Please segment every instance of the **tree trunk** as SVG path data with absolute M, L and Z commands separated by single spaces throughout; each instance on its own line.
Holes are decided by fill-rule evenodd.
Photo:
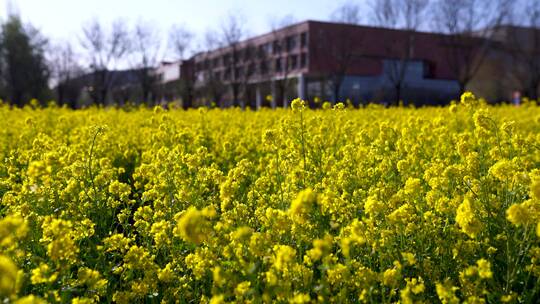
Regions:
M 530 84 L 526 90 L 525 94 L 526 96 L 527 97 L 532 100 L 536 100 L 538 96 L 537 95 L 537 89 L 536 85 L 532 84 Z
M 60 106 L 64 104 L 64 95 L 63 84 L 59 83 L 57 86 L 57 101 Z
M 335 81 L 334 88 L 334 98 L 333 103 L 335 104 L 340 101 L 340 92 L 341 82 L 339 81 Z
M 285 80 L 282 80 L 278 81 L 278 94 L 279 95 L 275 96 L 276 103 L 279 100 L 281 100 L 282 106 L 284 106 L 286 102 L 286 87 L 284 81 Z
M 465 94 L 466 88 L 467 83 L 465 82 L 460 81 L 459 84 L 459 96 L 461 96 L 464 92 Z
M 239 94 L 237 85 L 235 84 L 233 84 L 233 99 L 232 106 L 234 107 L 239 105 L 239 101 L 238 98 Z
M 395 86 L 395 94 L 396 92 L 394 103 L 395 106 L 399 106 L 401 100 L 401 96 L 402 88 L 401 83 L 400 83 Z
M 192 94 L 191 89 L 192 88 L 187 85 L 186 84 L 184 96 L 182 98 L 182 105 L 184 109 L 188 109 L 192 107 L 192 102 L 193 98 Z
M 107 88 L 103 88 L 100 93 L 98 104 L 105 105 L 106 105 Z
M 530 82 L 530 83 L 527 90 L 527 97 L 532 100 L 537 100 L 538 98 L 538 89 L 540 84 L 540 80 L 536 79 L 532 79 Z

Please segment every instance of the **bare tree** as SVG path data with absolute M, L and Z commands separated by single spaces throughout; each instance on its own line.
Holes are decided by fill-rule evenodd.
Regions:
M 110 31 L 103 26 L 96 18 L 83 27 L 83 34 L 81 38 L 81 45 L 86 53 L 90 71 L 92 75 L 93 85 L 89 89 L 90 95 L 95 104 L 102 104 L 106 103 L 112 84 L 113 85 L 114 79 L 112 71 L 116 70 L 123 58 L 130 49 L 129 32 L 124 22 L 117 20 L 113 22 Z
M 169 47 L 175 55 L 176 59 L 180 61 L 180 66 L 182 69 L 179 82 L 177 89 L 182 101 L 183 108 L 188 108 L 192 107 L 195 87 L 194 86 L 194 79 L 188 70 L 189 63 L 184 62 L 186 56 L 190 51 L 193 46 L 193 40 L 194 36 L 192 32 L 182 25 L 174 25 L 169 32 Z
M 286 14 L 288 15 L 279 16 L 275 16 L 269 17 L 268 22 L 269 26 L 272 31 L 280 29 L 294 24 L 298 22 L 297 18 L 294 15 L 290 14 Z
M 353 2 L 345 2 L 333 11 L 330 17 L 331 20 L 342 23 L 355 25 L 360 24 L 361 20 L 362 20 L 361 15 L 361 9 L 359 5 Z
M 509 70 L 512 71 L 513 78 L 517 79 L 525 95 L 532 99 L 537 99 L 540 86 L 540 2 L 536 0 L 526 0 L 522 9 L 518 13 L 521 21 L 518 26 L 514 26 L 508 27 L 509 31 L 506 33 L 508 40 L 504 45 L 504 49 L 511 57 Z
M 132 42 L 132 66 L 136 73 L 140 88 L 142 101 L 148 104 L 153 104 L 155 101 L 155 91 L 157 82 L 157 78 L 153 71 L 153 70 L 158 64 L 163 46 L 162 41 L 159 36 L 159 32 L 149 23 L 139 20 L 136 24 L 134 28 L 131 40 Z
M 242 105 L 239 99 L 240 96 L 242 83 L 240 74 L 243 68 L 240 56 L 240 42 L 246 37 L 245 20 L 241 15 L 236 15 L 230 14 L 222 21 L 221 28 L 221 37 L 223 46 L 227 49 L 227 53 L 224 57 L 224 63 L 226 67 L 226 72 L 229 76 L 227 80 L 232 99 L 232 106 Z
M 49 64 L 51 73 L 51 77 L 55 87 L 57 102 L 62 105 L 66 104 L 73 108 L 77 106 L 76 102 L 79 97 L 81 89 L 82 89 L 76 78 L 83 75 L 83 70 L 77 61 L 76 55 L 70 43 L 68 42 L 63 42 L 51 47 L 49 51 Z
M 414 56 L 414 50 L 416 34 L 422 23 L 424 15 L 428 7 L 429 0 L 375 0 L 372 3 L 372 9 L 376 24 L 385 27 L 393 29 L 404 29 L 403 36 L 397 37 L 388 43 L 386 52 L 394 58 L 387 60 L 385 68 L 386 74 L 394 90 L 394 104 L 397 105 L 402 98 L 402 93 L 404 86 L 406 73 L 409 65 Z
M 296 22 L 296 19 L 291 15 L 283 16 L 285 17 L 272 19 L 270 23 L 271 31 L 273 37 L 272 48 L 272 54 L 270 62 L 270 69 L 275 77 L 273 80 L 277 90 L 277 96 L 272 96 L 274 104 L 280 96 L 283 107 L 288 107 L 288 99 L 287 92 L 290 86 L 290 75 L 292 71 L 292 66 L 289 60 L 288 51 L 288 40 L 290 33 L 288 27 Z
M 210 57 L 210 53 L 216 49 L 222 47 L 222 42 L 220 39 L 220 34 L 213 31 L 207 31 L 204 38 L 205 51 L 204 60 L 209 64 L 202 64 L 202 70 L 197 73 L 203 77 L 197 77 L 203 81 L 201 86 L 203 95 L 208 102 L 207 107 L 211 101 L 218 103 L 218 105 L 223 106 L 222 99 L 226 88 L 222 79 L 224 75 L 219 74 L 214 70 L 215 66 L 211 62 L 211 60 L 220 61 L 224 60 L 224 56 L 220 57 Z M 224 61 L 223 65 L 228 68 Z
M 361 38 L 354 34 L 352 27 L 340 27 L 336 29 L 337 33 L 329 40 L 328 46 L 331 59 L 335 63 L 335 68 L 331 75 L 332 98 L 334 103 L 341 100 L 341 90 L 343 82 L 349 70 L 351 64 L 355 58 L 359 58 L 362 54 L 361 49 Z M 331 20 L 351 25 L 357 25 L 361 23 L 360 11 L 360 7 L 351 2 L 345 3 L 338 7 L 331 15 Z
M 250 42 L 242 48 L 241 59 L 243 63 L 243 66 L 240 71 L 240 76 L 242 92 L 242 108 L 246 107 L 246 101 L 251 104 L 251 102 L 255 99 L 253 87 L 254 86 L 250 84 L 258 77 L 262 77 L 262 71 L 260 63 L 266 59 L 266 54 L 263 49 L 252 44 Z
M 193 41 L 194 36 L 192 32 L 182 25 L 173 25 L 169 32 L 169 47 L 178 59 L 183 60 L 185 59 L 186 55 L 189 51 Z
M 433 23 L 438 31 L 447 35 L 441 37 L 441 42 L 444 46 L 446 51 L 445 55 L 447 62 L 459 84 L 460 93 L 464 92 L 467 86 L 477 73 L 481 66 L 488 52 L 493 46 L 492 41 L 493 29 L 502 24 L 507 16 L 504 12 L 507 12 L 511 3 L 509 0 L 438 0 L 433 7 Z

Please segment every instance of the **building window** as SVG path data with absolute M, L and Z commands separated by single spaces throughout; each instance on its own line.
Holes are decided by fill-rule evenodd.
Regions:
M 274 40 L 272 46 L 272 50 L 274 54 L 276 54 L 280 52 L 281 50 L 281 48 L 279 40 Z
M 281 72 L 282 70 L 282 62 L 281 58 L 277 58 L 275 61 L 275 69 L 277 72 Z
M 435 70 L 435 63 L 430 61 L 427 61 L 427 60 L 423 62 L 423 77 L 426 78 L 432 78 L 434 74 Z
M 246 47 L 243 51 L 243 56 L 244 60 L 248 61 L 249 60 L 251 59 L 252 54 L 251 47 Z
M 286 47 L 287 51 L 291 51 L 295 49 L 297 45 L 297 36 L 293 35 L 295 36 L 290 36 L 286 38 Z
M 263 45 L 260 45 L 257 50 L 256 54 L 255 54 L 257 59 L 262 59 L 266 57 L 266 52 Z
M 262 75 L 266 75 L 268 72 L 268 65 L 267 61 L 262 61 L 260 64 L 260 72 Z
M 290 69 L 292 70 L 297 69 L 298 61 L 298 56 L 296 55 L 291 55 L 290 58 Z
M 266 54 L 272 54 L 273 50 L 273 45 L 272 43 L 268 43 L 264 45 L 266 46 L 265 52 L 266 50 Z
M 246 75 L 249 77 L 253 76 L 255 72 L 255 65 L 254 63 L 250 63 L 247 67 Z
M 273 43 L 271 42 L 267 43 L 266 43 L 259 46 L 259 56 L 261 57 L 265 57 L 263 56 L 268 55 L 272 54 L 273 48 Z
M 197 82 L 203 82 L 204 80 L 204 76 L 202 72 L 198 72 L 197 74 L 196 72 L 196 76 Z
M 302 53 L 300 57 L 300 66 L 301 68 L 305 68 L 307 64 L 307 55 L 306 53 Z
M 307 34 L 305 31 L 303 34 L 302 32 L 300 36 L 301 46 L 302 48 L 306 47 L 307 43 Z
M 235 79 L 237 79 L 243 77 L 243 68 L 241 67 L 237 67 L 236 69 L 235 67 L 234 73 L 235 75 L 234 74 Z

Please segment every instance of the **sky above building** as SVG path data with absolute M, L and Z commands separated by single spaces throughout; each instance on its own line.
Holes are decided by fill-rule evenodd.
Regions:
M 45 35 L 53 39 L 75 40 L 80 34 L 84 23 L 96 18 L 106 23 L 120 18 L 132 24 L 141 19 L 146 22 L 151 22 L 162 32 L 166 32 L 174 24 L 183 24 L 197 35 L 202 36 L 207 29 L 218 29 L 223 17 L 232 13 L 238 13 L 244 16 L 249 34 L 254 35 L 266 32 L 270 27 L 270 20 L 290 15 L 294 16 L 295 20 L 300 21 L 308 19 L 327 20 L 332 11 L 343 2 L 332 0 L 188 0 L 52 0 L 0 0 L 0 18 L 5 19 L 8 9 L 14 10 L 21 16 L 24 21 L 32 23 L 36 27 Z

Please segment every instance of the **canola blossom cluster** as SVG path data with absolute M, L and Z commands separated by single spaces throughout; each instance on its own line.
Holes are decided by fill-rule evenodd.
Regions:
M 41 108 L 0 106 L 0 303 L 15 303 L 445 303 L 536 303 L 540 297 L 540 109 L 532 100 L 517 108 L 508 105 L 490 106 L 468 92 L 448 107 L 386 109 L 375 104 L 357 110 L 343 104 L 313 110 L 302 100 L 293 100 L 290 109 L 250 111 L 227 109 L 172 110 L 139 108 L 90 108 L 76 111 L 52 106 Z

